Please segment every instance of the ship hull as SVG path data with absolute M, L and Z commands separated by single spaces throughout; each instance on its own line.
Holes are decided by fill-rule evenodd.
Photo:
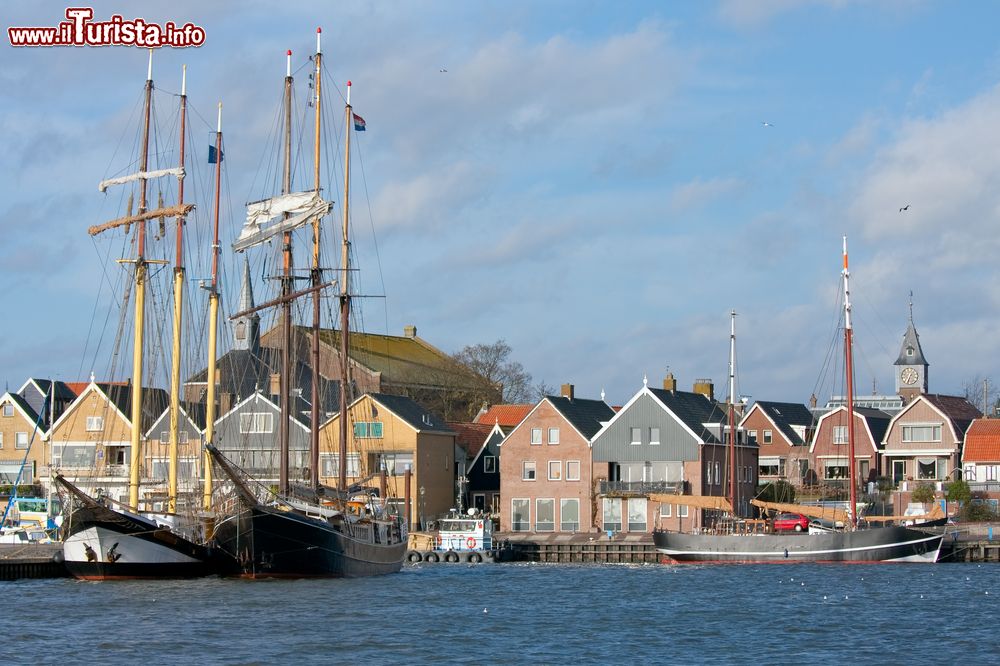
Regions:
M 220 548 L 236 561 L 239 576 L 250 578 L 290 577 L 364 577 L 388 574 L 401 571 L 407 544 L 397 535 L 391 536 L 376 523 L 335 525 L 327 521 L 315 519 L 295 512 L 258 504 L 244 509 L 222 520 L 216 525 L 215 538 Z
M 150 521 L 104 507 L 84 507 L 75 509 L 67 521 L 70 531 L 65 538 L 63 548 L 64 561 L 67 569 L 74 577 L 89 580 L 183 578 L 193 578 L 219 573 L 222 563 L 217 554 L 210 549 L 190 541 Z
M 905 562 L 932 563 L 937 561 L 944 534 L 902 527 L 881 527 L 856 531 L 791 534 L 733 535 L 687 534 L 663 531 L 654 532 L 653 539 L 658 551 L 671 561 L 689 563 L 778 563 L 811 562 L 865 563 L 882 562 Z

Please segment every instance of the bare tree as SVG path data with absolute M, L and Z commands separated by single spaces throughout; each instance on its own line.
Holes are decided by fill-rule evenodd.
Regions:
M 986 414 L 993 412 L 993 407 L 997 405 L 998 399 L 998 388 L 993 380 L 978 374 L 962 382 L 962 394 L 966 400 Z
M 519 362 L 509 359 L 513 349 L 502 339 L 490 344 L 477 344 L 467 346 L 453 356 L 455 361 L 468 368 L 484 380 L 484 388 L 493 394 L 498 389 L 502 403 L 522 403 L 532 401 L 534 396 L 531 376 Z

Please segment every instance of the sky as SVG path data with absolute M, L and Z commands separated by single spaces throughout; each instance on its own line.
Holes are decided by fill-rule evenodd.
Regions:
M 1000 130 L 1000 51 L 995 36 L 1000 4 L 919 0 L 719 0 L 715 2 L 425 1 L 355 3 L 182 0 L 170 3 L 94 2 L 94 16 L 200 25 L 207 36 L 201 47 L 155 51 L 156 160 L 175 167 L 176 109 L 182 63 L 187 65 L 191 146 L 185 197 L 199 207 L 187 226 L 190 278 L 204 278 L 212 208 L 211 173 L 204 159 L 221 100 L 225 148 L 222 217 L 223 309 L 232 313 L 242 260 L 228 249 L 242 222 L 242 204 L 276 194 L 274 147 L 287 49 L 293 50 L 297 123 L 311 131 L 308 82 L 317 25 L 323 27 L 325 143 L 331 147 L 323 167 L 336 208 L 325 223 L 333 240 L 340 224 L 344 82 L 353 80 L 351 103 L 368 128 L 352 137 L 351 215 L 355 244 L 360 321 L 367 332 L 401 334 L 407 324 L 445 353 L 504 339 L 536 383 L 576 385 L 576 395 L 624 404 L 647 380 L 656 387 L 670 371 L 684 390 L 704 377 L 726 392 L 731 309 L 736 311 L 738 392 L 754 399 L 804 403 L 844 392 L 838 374 L 842 236 L 849 240 L 858 393 L 894 393 L 894 363 L 912 309 L 934 393 L 962 394 L 966 385 L 999 376 L 995 334 L 1000 328 Z M 121 215 L 122 192 L 98 193 L 99 180 L 129 172 L 147 66 L 146 50 L 128 46 L 12 48 L 5 33 L 9 26 L 52 26 L 64 19 L 65 4 L 7 2 L 0 65 L 0 231 L 0 262 L 7 318 L 0 347 L 0 376 L 13 391 L 32 375 L 73 381 L 127 377 L 127 343 L 117 347 L 123 270 L 114 260 L 131 256 L 127 238 L 117 232 L 91 239 L 86 228 Z M 248 252 L 258 302 L 273 288 L 274 251 Z M 204 336 L 204 293 L 192 279 L 187 314 L 196 341 Z M 312 188 L 311 145 L 296 150 L 296 183 Z M 160 322 L 149 336 L 162 351 L 168 331 Z M 168 310 L 168 294 L 154 290 L 152 309 Z M 171 239 L 157 241 L 150 256 L 169 256 Z M 183 372 L 193 374 L 205 361 L 192 354 Z M 162 387 L 164 362 L 146 371 Z M 156 281 L 169 276 L 169 267 L 155 265 Z

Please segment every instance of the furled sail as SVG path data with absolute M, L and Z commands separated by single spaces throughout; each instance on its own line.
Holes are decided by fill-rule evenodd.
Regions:
M 99 192 L 105 192 L 109 186 L 123 184 L 142 179 L 147 180 L 172 175 L 180 179 L 184 178 L 185 174 L 183 167 L 176 167 L 152 171 L 140 172 L 124 176 L 101 181 L 98 186 Z
M 265 241 L 280 233 L 292 231 L 302 226 L 316 217 L 321 217 L 329 212 L 331 203 L 322 199 L 318 192 L 311 191 L 287 194 L 247 204 L 247 219 L 239 237 L 233 244 L 233 250 L 239 252 Z M 290 216 L 286 219 L 278 219 L 286 214 Z

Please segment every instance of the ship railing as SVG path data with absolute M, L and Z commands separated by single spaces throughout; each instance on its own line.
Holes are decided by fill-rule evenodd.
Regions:
M 686 481 L 611 481 L 601 480 L 598 491 L 603 495 L 613 495 L 626 496 L 633 495 L 638 496 L 655 493 L 683 494 L 687 486 Z

